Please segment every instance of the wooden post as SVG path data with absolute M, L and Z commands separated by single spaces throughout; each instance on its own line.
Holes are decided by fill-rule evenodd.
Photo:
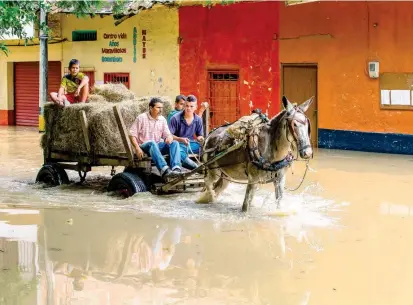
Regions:
M 208 136 L 209 132 L 210 125 L 209 127 L 210 121 L 210 105 L 208 105 L 207 109 L 205 111 L 205 137 Z
M 40 7 L 40 33 L 39 37 L 40 43 L 40 50 L 39 73 L 39 132 L 45 132 L 44 111 L 44 105 L 47 101 L 48 85 L 48 34 L 41 29 L 47 24 L 47 14 L 44 7 Z
M 114 105 L 113 108 L 114 113 L 118 126 L 121 137 L 125 148 L 128 159 L 131 165 L 134 165 L 134 155 L 131 146 L 127 131 L 126 130 L 122 115 L 121 114 L 117 105 Z
M 90 154 L 91 152 L 91 148 L 88 129 L 88 123 L 85 112 L 86 111 L 82 110 L 80 112 L 80 118 L 83 134 L 84 140 L 86 147 L 87 153 Z

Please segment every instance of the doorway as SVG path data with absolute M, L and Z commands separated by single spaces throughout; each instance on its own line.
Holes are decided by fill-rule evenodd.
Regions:
M 228 122 L 236 121 L 239 117 L 239 75 L 238 71 L 210 71 L 208 73 L 208 98 L 210 105 L 210 121 L 211 129 L 218 127 Z
M 314 147 L 318 147 L 318 132 L 317 111 L 318 107 L 317 88 L 317 75 L 318 70 L 317 65 L 286 64 L 285 64 L 282 64 L 282 86 L 281 90 L 283 95 L 287 97 L 292 102 L 300 104 L 314 95 L 314 100 L 306 113 L 311 123 L 312 130 L 311 131 L 311 142 Z

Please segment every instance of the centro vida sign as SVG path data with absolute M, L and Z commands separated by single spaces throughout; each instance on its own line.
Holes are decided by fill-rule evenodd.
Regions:
M 101 57 L 101 61 L 104 62 L 123 62 L 123 57 L 119 56 L 122 54 L 127 54 L 127 50 L 124 46 L 123 48 L 121 42 L 125 41 L 127 38 L 127 34 L 125 33 L 104 33 L 103 38 L 107 44 L 108 48 L 102 48 L 101 53 L 105 55 Z M 113 56 L 106 56 L 110 54 L 113 54 Z

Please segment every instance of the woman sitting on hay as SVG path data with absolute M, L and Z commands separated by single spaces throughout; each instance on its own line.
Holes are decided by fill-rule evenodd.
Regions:
M 78 59 L 72 59 L 69 63 L 69 69 L 70 73 L 64 76 L 63 76 L 59 90 L 57 93 L 55 92 L 50 93 L 50 96 L 53 102 L 59 105 L 66 106 L 74 103 L 85 102 L 89 94 L 89 78 L 83 73 L 79 72 L 80 66 Z

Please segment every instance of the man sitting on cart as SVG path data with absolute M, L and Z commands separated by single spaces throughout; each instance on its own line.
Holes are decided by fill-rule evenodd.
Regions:
M 181 149 L 181 159 L 183 167 L 190 169 L 195 169 L 198 165 L 187 156 L 190 153 L 198 154 L 200 150 L 200 142 L 204 141 L 203 123 L 201 117 L 195 114 L 197 107 L 197 98 L 193 95 L 188 95 L 184 110 L 173 115 L 169 124 L 169 128 L 173 136 L 174 140 L 178 141 Z
M 181 172 L 181 163 L 179 142 L 173 140 L 173 137 L 168 127 L 166 119 L 161 114 L 163 107 L 163 102 L 158 98 L 151 98 L 149 105 L 149 111 L 138 115 L 130 129 L 130 138 L 132 143 L 135 148 L 137 157 L 140 161 L 143 158 L 145 153 L 151 157 L 165 182 L 169 178 L 178 176 Z M 170 158 L 170 168 L 162 154 L 169 154 Z
M 84 74 L 79 71 L 80 67 L 78 59 L 72 59 L 69 63 L 69 74 L 63 76 L 59 90 L 57 93 L 55 92 L 50 93 L 50 96 L 53 102 L 60 105 L 65 106 L 75 103 L 82 102 L 86 102 L 89 92 L 89 78 Z
M 170 122 L 170 121 L 172 117 L 173 116 L 179 112 L 181 112 L 184 110 L 187 98 L 185 95 L 177 95 L 175 101 L 175 108 L 168 113 L 167 120 L 169 126 Z M 207 103 L 201 103 L 200 110 L 199 108 L 198 116 L 202 118 L 204 111 L 207 109 L 208 105 Z

